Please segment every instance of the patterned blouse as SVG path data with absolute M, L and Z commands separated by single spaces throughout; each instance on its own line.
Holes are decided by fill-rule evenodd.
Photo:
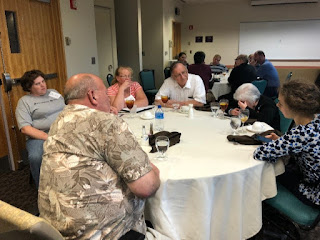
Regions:
M 123 120 L 115 115 L 92 109 L 82 105 L 67 105 L 52 125 L 50 130 L 48 139 L 44 145 L 44 154 L 41 169 L 38 202 L 40 215 L 58 229 L 66 239 L 117 239 L 132 229 L 145 235 L 146 229 L 144 218 L 144 208 L 145 200 L 137 197 L 131 192 L 126 183 L 134 181 L 146 174 L 152 169 L 148 158 L 135 139 L 134 135 L 129 131 L 128 126 Z
M 319 144 L 320 136 L 320 114 L 317 114 L 314 119 L 308 125 L 299 125 L 278 139 L 267 144 L 261 146 L 254 151 L 254 159 L 272 162 L 276 162 L 279 157 L 288 155 L 292 155 L 297 163 L 303 176 L 303 179 L 299 185 L 299 190 L 304 196 L 315 204 L 320 206 L 320 142 Z
M 132 95 L 135 99 L 136 97 L 136 92 L 140 89 L 142 89 L 142 86 L 137 82 L 132 82 L 131 86 L 130 87 L 130 95 Z M 107 94 L 110 96 L 116 96 L 118 94 L 119 88 L 119 84 L 117 83 L 111 86 L 107 89 Z

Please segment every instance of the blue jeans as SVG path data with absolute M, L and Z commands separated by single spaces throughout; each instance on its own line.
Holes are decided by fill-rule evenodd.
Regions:
M 29 159 L 31 173 L 37 187 L 38 189 L 39 187 L 39 181 L 41 162 L 42 164 L 43 146 L 44 140 L 34 139 L 28 139 L 26 143 L 26 148 L 28 152 L 28 161 Z

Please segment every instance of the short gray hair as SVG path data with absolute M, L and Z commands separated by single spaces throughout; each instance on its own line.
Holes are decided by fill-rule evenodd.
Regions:
M 234 94 L 234 99 L 242 101 L 246 101 L 252 104 L 253 104 L 259 100 L 261 95 L 261 94 L 257 87 L 251 83 L 245 83 L 238 87 L 238 88 Z
M 83 75 L 75 84 L 68 86 L 66 86 L 64 90 L 64 95 L 65 103 L 68 104 L 68 101 L 76 99 L 83 99 L 86 95 L 89 90 L 98 90 L 94 79 L 89 75 Z

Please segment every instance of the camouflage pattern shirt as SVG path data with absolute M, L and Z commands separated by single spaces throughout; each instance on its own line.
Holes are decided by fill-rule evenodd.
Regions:
M 41 169 L 38 202 L 40 215 L 60 231 L 66 239 L 117 239 L 132 229 L 143 234 L 146 232 L 144 217 L 144 208 L 145 200 L 137 197 L 131 192 L 126 183 L 137 180 L 152 169 L 148 157 L 139 145 L 123 120 L 115 115 L 92 109 L 82 105 L 67 105 L 50 128 L 49 136 L 44 145 L 44 154 Z

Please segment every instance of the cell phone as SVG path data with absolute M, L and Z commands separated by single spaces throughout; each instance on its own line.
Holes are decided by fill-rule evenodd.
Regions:
M 272 141 L 272 139 L 268 138 L 258 135 L 256 135 L 255 139 L 262 142 L 266 142 L 267 143 Z

